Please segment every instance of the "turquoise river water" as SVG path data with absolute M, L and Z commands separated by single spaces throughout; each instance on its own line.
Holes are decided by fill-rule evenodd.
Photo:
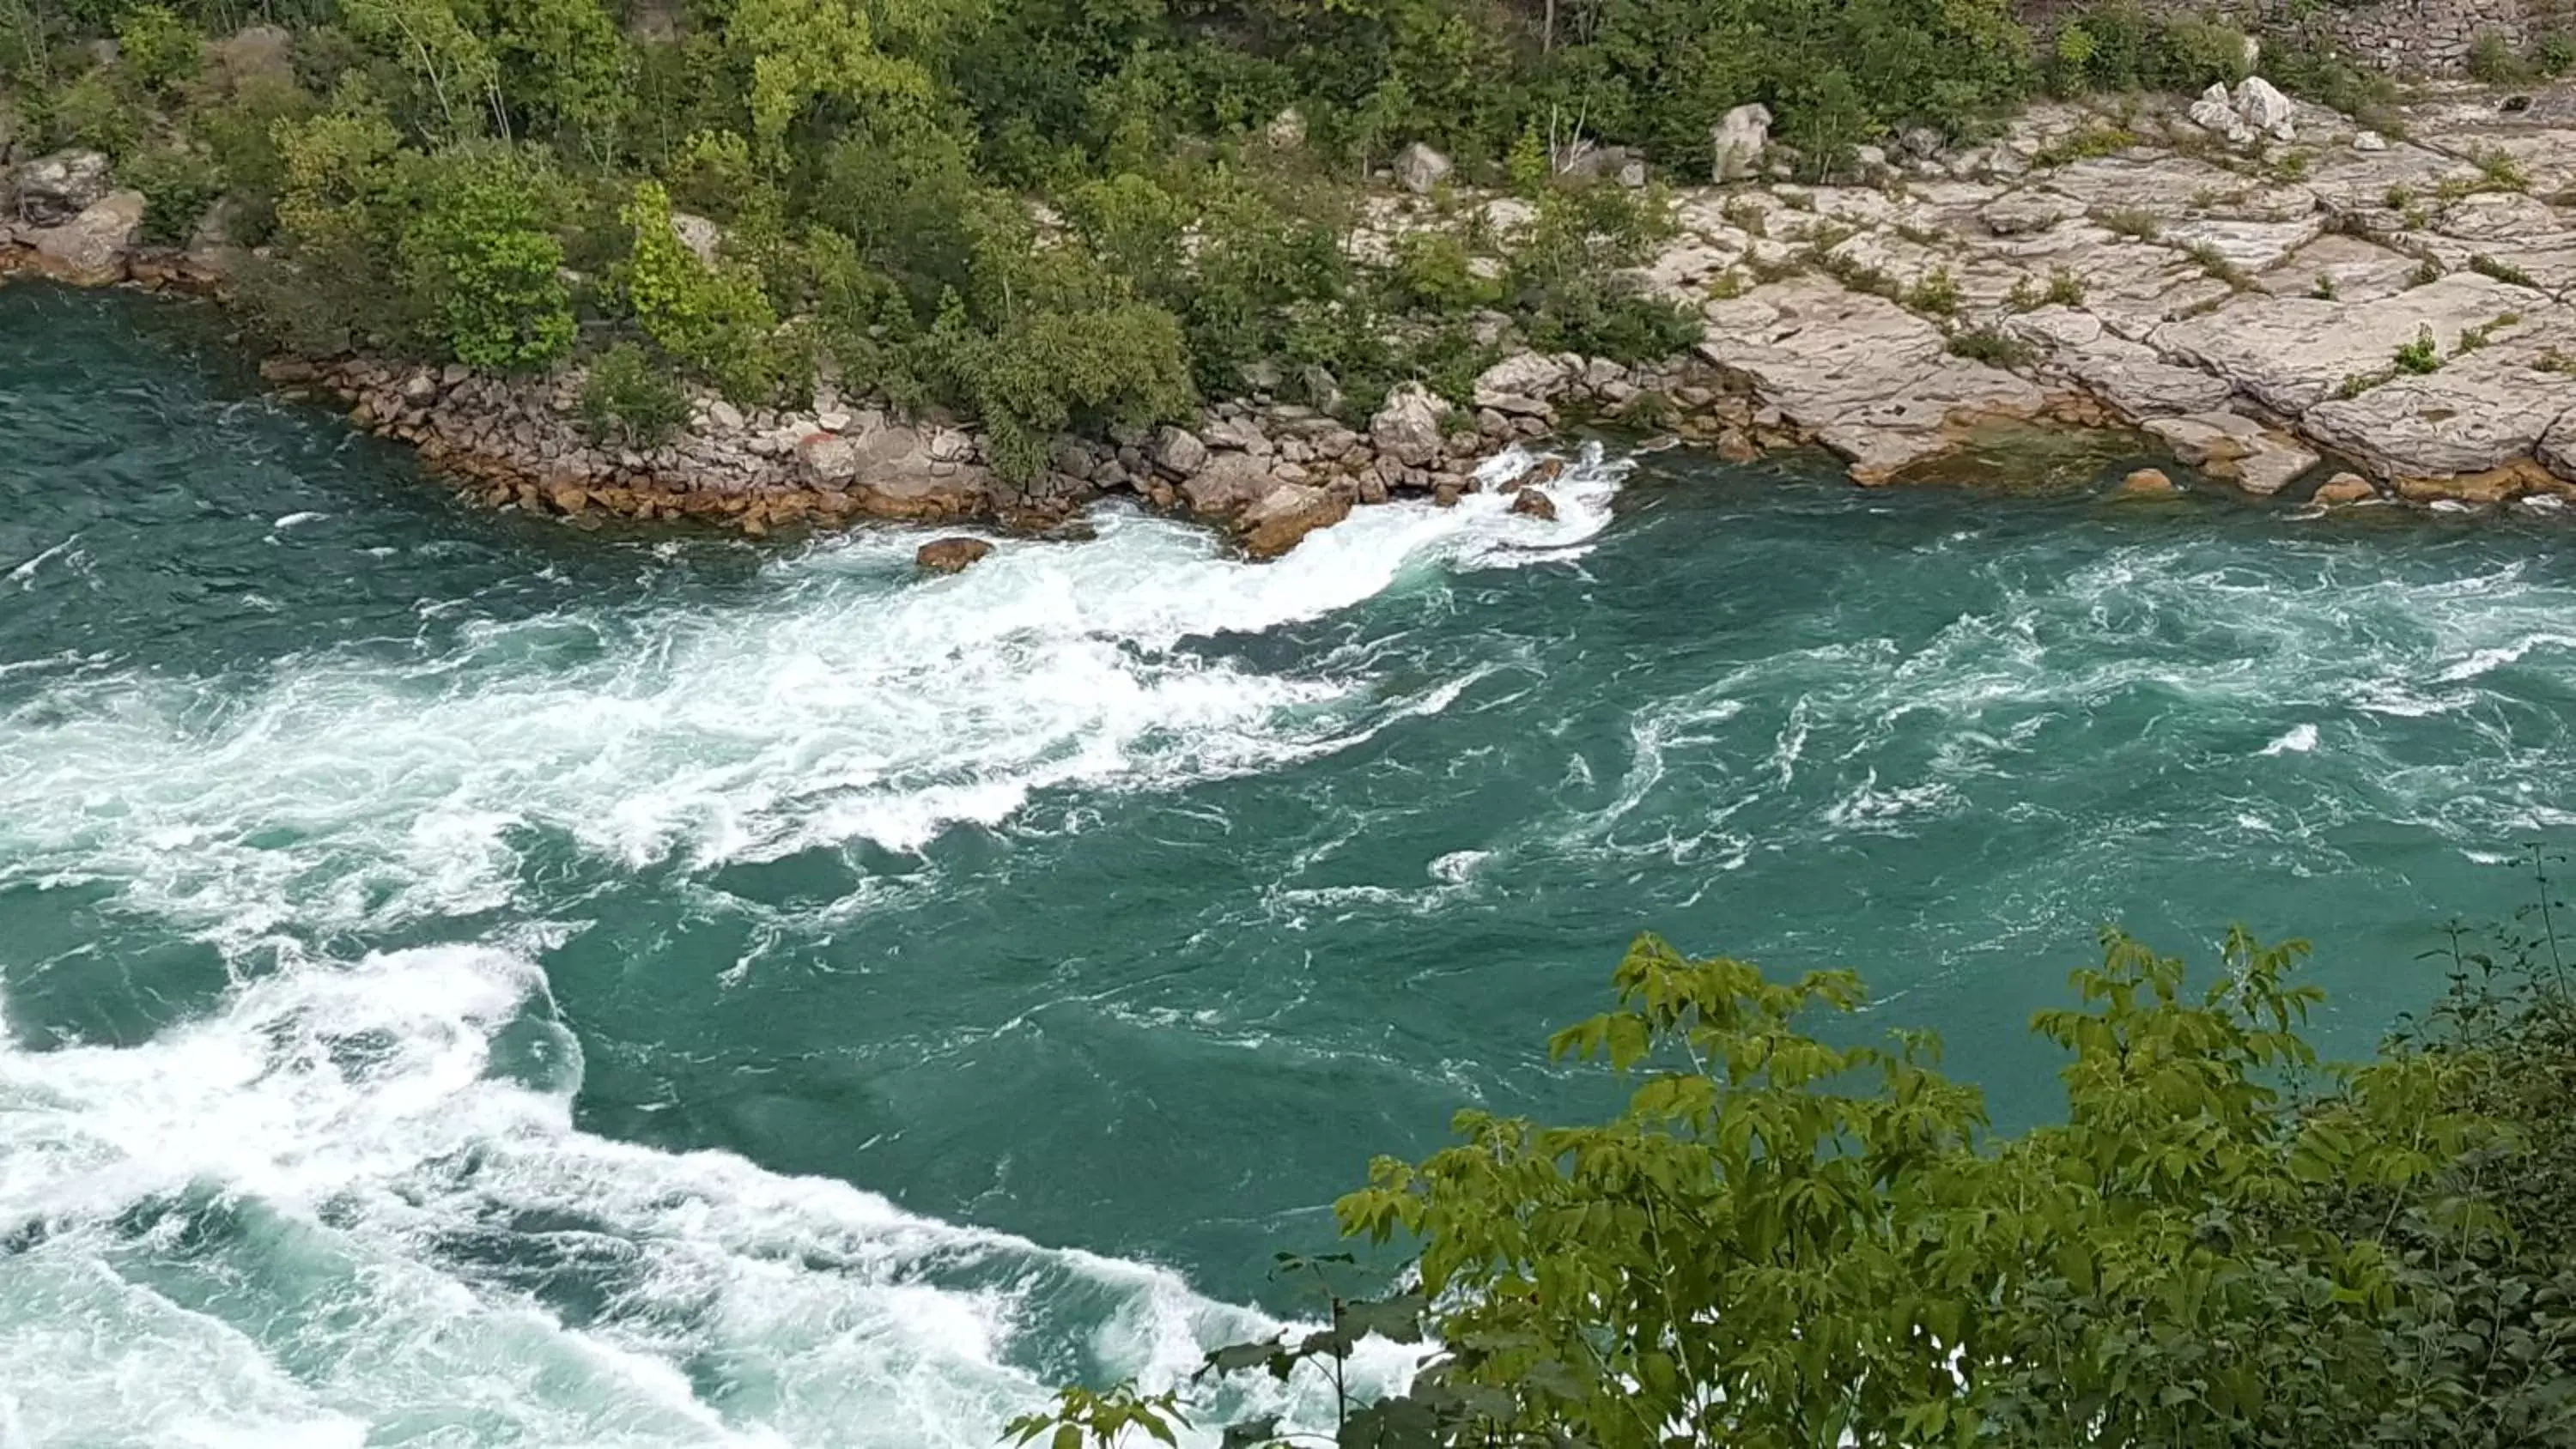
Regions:
M 1612 1100 L 1594 1076 L 1545 1063 L 1544 1033 L 1601 1005 L 1608 971 L 1637 928 L 1788 969 L 1857 967 L 1878 995 L 1868 1024 L 1933 1026 L 2010 1124 L 2053 1110 L 2053 1063 L 2024 1033 L 2108 920 L 2203 955 L 2229 922 L 2315 939 L 2329 1045 L 2357 1052 L 2435 984 L 2416 959 L 2445 918 L 2499 916 L 2525 897 L 2512 852 L 2576 816 L 2576 558 L 2549 522 L 2307 517 L 2213 498 L 2111 506 L 2085 488 L 1854 490 L 1818 467 L 1724 469 L 1669 453 L 1570 473 L 1554 524 L 1506 515 L 1496 497 L 1368 510 L 1270 566 L 1233 562 L 1192 528 L 1110 509 L 1082 542 L 1012 541 L 961 577 L 916 577 L 911 532 L 788 543 L 617 537 L 469 509 L 327 413 L 262 398 L 187 307 L 15 288 L 0 301 L 0 1445 L 974 1445 L 1068 1374 L 1170 1376 L 1290 1306 L 1261 1280 L 1272 1249 L 1327 1246 L 1330 1202 L 1378 1151 L 1426 1151 L 1461 1104 L 1565 1115 Z

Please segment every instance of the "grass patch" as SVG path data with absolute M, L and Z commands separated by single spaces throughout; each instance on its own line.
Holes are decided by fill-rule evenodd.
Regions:
M 1936 316 L 1949 317 L 1957 312 L 1960 300 L 1959 289 L 1947 266 L 1936 266 L 1919 279 L 1904 295 L 1902 302 L 1914 310 Z
M 2486 254 L 2477 254 L 2472 257 L 2469 264 L 2471 270 L 2501 282 L 2538 290 L 2542 290 L 2532 277 L 2517 267 Z
M 2487 346 L 2495 333 L 2509 329 L 2522 321 L 2521 314 L 2511 311 L 2499 314 L 2485 323 L 2464 328 L 2460 334 L 2454 355 L 2464 355 Z
M 2214 245 L 2203 242 L 2194 244 L 2186 250 L 2186 255 L 2201 267 L 2208 276 L 2221 281 L 2237 291 L 2247 290 L 2252 284 L 2252 279 L 2242 268 L 2223 255 Z
M 2102 226 L 2116 235 L 2147 242 L 2156 241 L 2162 235 L 2162 222 L 2153 212 L 2142 208 L 2115 208 L 2099 213 L 2095 219 Z
M 2439 370 L 2443 364 L 2436 339 L 2429 325 L 2420 325 L 2415 339 L 2398 347 L 2394 354 L 2394 366 L 2398 371 L 2414 375 L 2427 375 Z
M 2028 365 L 2036 356 L 2028 344 L 1996 328 L 1982 327 L 1955 332 L 1947 340 L 1947 349 L 1951 354 L 2001 368 L 2015 369 Z
M 2033 157 L 2033 166 L 2040 168 L 2060 167 L 2082 160 L 2110 156 L 2138 145 L 2141 138 L 2128 128 L 2097 120 L 2068 136 L 2041 148 Z

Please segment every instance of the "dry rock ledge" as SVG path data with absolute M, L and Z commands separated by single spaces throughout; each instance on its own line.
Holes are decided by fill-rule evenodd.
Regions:
M 1650 288 L 1700 310 L 1706 333 L 1692 354 L 1645 366 L 1522 351 L 1485 372 L 1464 409 L 1411 385 L 1397 389 L 1364 430 L 1276 395 L 1258 379 L 1186 428 L 1058 443 L 1048 468 L 1024 486 L 1000 479 L 974 431 L 823 392 L 809 411 L 744 410 L 707 395 L 678 439 L 644 452 L 602 448 L 578 425 L 579 374 L 509 378 L 360 357 L 270 359 L 264 373 L 284 390 L 337 394 L 362 426 L 412 443 L 432 466 L 489 503 L 562 513 L 712 519 L 752 531 L 875 518 L 1051 527 L 1098 497 L 1121 492 L 1225 528 L 1253 556 L 1275 556 L 1359 506 L 1410 493 L 1448 502 L 1478 487 L 1476 464 L 1508 445 L 1591 419 L 1669 430 L 1738 460 L 1777 449 L 1821 445 L 1865 485 L 1897 481 L 1999 425 L 2047 422 L 2138 430 L 2199 475 L 2256 495 L 2296 488 L 2331 506 L 2394 501 L 2562 512 L 2576 483 L 2576 93 L 2431 92 L 2406 107 L 2402 136 L 2381 134 L 2252 81 L 2192 99 L 2033 108 L 1993 144 L 1948 153 L 1918 132 L 1895 157 L 1864 147 L 1854 185 L 1811 187 L 1778 179 L 1757 106 L 1727 119 L 1703 175 L 1740 178 L 1674 192 L 1676 237 L 1641 275 Z M 226 254 L 213 236 L 184 251 L 139 246 L 141 202 L 94 156 L 70 153 L 19 164 L 0 203 L 0 274 L 25 270 L 76 283 L 221 290 Z M 1381 197 L 1355 249 L 1479 208 L 1499 248 L 1530 215 L 1520 202 L 1423 187 Z

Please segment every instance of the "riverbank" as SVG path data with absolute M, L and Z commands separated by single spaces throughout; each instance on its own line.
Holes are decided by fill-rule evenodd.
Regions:
M 1023 483 L 1003 479 L 974 428 L 820 388 L 810 409 L 745 409 L 701 392 L 677 436 L 651 449 L 603 445 L 582 423 L 578 369 L 520 379 L 367 357 L 275 358 L 263 370 L 279 387 L 338 397 L 362 427 L 412 443 L 435 468 L 487 503 L 567 514 L 706 519 L 750 530 L 881 518 L 1055 528 L 1097 497 L 1123 493 L 1226 529 L 1254 556 L 1274 556 L 1358 507 L 1412 494 L 1451 499 L 1477 487 L 1477 465 L 1508 444 L 1596 421 L 1674 434 L 1733 458 L 1800 446 L 1829 449 L 1861 484 L 1898 483 L 2001 428 L 2047 425 L 2137 429 L 2174 458 L 2183 483 L 2334 504 L 2557 510 L 2576 497 L 2576 253 L 2563 203 L 2576 197 L 2576 104 L 2566 92 L 2429 91 L 2376 130 L 2253 81 L 2194 100 L 2133 97 L 2031 108 L 1988 144 L 1954 151 L 1919 133 L 1892 152 L 1862 147 L 1853 185 L 1805 186 L 1773 178 L 1759 108 L 1747 108 L 1728 165 L 1748 179 L 1670 193 L 1672 235 L 1638 277 L 1658 296 L 1699 308 L 1704 336 L 1690 354 L 1639 367 L 1569 354 L 1514 353 L 1484 372 L 1456 404 L 1415 385 L 1398 388 L 1364 424 L 1334 416 L 1328 379 L 1265 380 L 1184 426 L 1057 441 L 1046 468 Z M 75 282 L 221 290 L 231 262 L 213 235 L 175 251 L 139 246 L 140 197 L 82 158 L 51 157 L 17 169 L 18 222 L 0 227 L 0 267 Z M 1379 255 L 1417 231 L 1473 235 L 1487 264 L 1508 253 L 1535 220 L 1526 202 L 1439 186 L 1382 194 L 1346 246 Z

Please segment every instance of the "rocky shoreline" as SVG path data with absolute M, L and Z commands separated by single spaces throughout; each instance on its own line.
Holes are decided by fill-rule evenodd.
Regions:
M 403 441 L 481 502 L 573 516 L 708 520 L 753 532 L 881 519 L 1052 529 L 1098 498 L 1123 493 L 1223 528 L 1253 557 L 1273 557 L 1355 508 L 1410 494 L 1447 502 L 1478 487 L 1477 465 L 1505 447 L 1597 419 L 1677 435 L 1734 460 L 1795 446 L 1830 450 L 1861 484 L 1899 482 L 2002 425 L 2128 428 L 2154 440 L 2195 481 L 2338 506 L 2384 503 L 2557 512 L 2576 494 L 2576 125 L 2576 97 L 2449 90 L 2411 105 L 2395 138 L 2253 82 L 2192 100 L 2035 107 L 1992 143 L 1953 154 L 1918 136 L 1892 154 L 1864 147 L 1854 185 L 1803 187 L 1770 176 L 1759 107 L 1728 119 L 1719 164 L 1747 179 L 1677 192 L 1674 236 L 1641 278 L 1706 319 L 1694 354 L 1647 366 L 1519 351 L 1482 374 L 1466 408 L 1405 385 L 1361 428 L 1259 383 L 1185 427 L 1057 443 L 1047 468 L 1023 486 L 1001 478 L 973 430 L 822 391 L 808 411 L 746 410 L 705 394 L 674 441 L 642 451 L 600 445 L 581 425 L 578 373 L 513 379 L 363 357 L 269 359 L 263 374 L 287 393 L 337 397 L 362 427 Z M 103 159 L 71 153 L 18 166 L 0 230 L 0 273 L 220 292 L 227 264 L 216 238 L 182 250 L 139 246 L 141 196 L 113 189 Z M 1354 247 L 1482 211 L 1482 231 L 1507 248 L 1526 205 L 1428 187 L 1388 194 Z

